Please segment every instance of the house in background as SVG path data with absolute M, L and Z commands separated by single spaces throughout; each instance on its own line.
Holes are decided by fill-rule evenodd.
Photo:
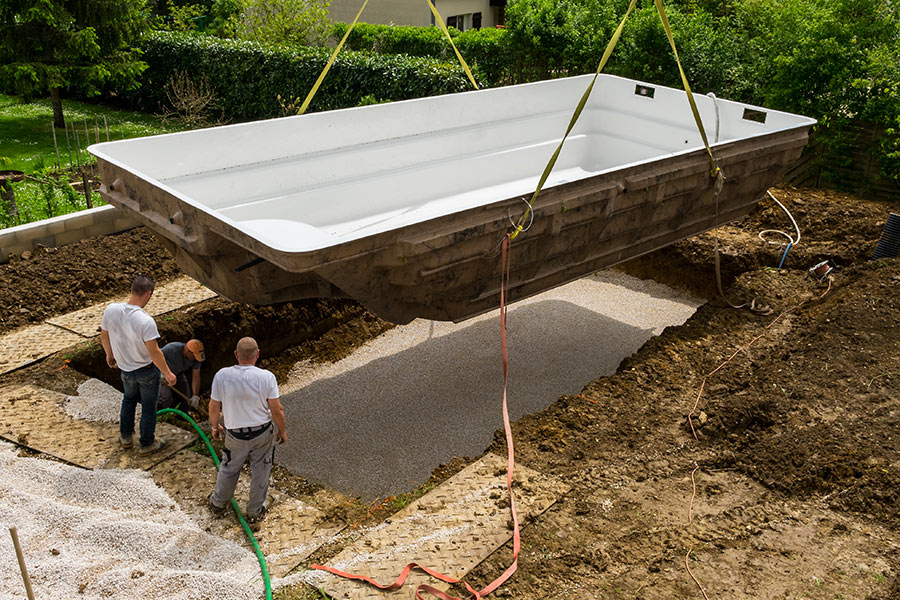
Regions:
M 447 25 L 465 31 L 472 29 L 489 28 L 504 24 L 507 0 L 432 0 Z M 433 15 L 426 0 L 377 0 L 369 3 L 359 21 L 374 24 L 386 24 L 417 26 L 429 26 L 435 24 Z M 329 16 L 332 20 L 350 23 L 356 15 L 361 5 L 361 0 L 331 0 Z

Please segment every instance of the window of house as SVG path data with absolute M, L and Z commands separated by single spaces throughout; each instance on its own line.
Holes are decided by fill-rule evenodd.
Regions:
M 467 14 L 464 14 L 447 17 L 446 22 L 448 27 L 452 26 L 461 31 L 465 31 L 473 28 L 473 16 L 472 12 Z M 481 13 L 477 13 L 479 20 L 479 28 L 480 26 L 480 17 Z

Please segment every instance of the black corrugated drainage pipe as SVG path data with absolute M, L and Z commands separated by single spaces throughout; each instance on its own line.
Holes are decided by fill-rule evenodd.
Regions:
M 882 234 L 872 258 L 874 260 L 885 258 L 896 258 L 900 252 L 900 215 L 891 212 L 883 229 Z

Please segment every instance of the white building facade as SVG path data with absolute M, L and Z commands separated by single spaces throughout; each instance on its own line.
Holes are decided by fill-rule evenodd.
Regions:
M 463 31 L 504 25 L 506 0 L 432 0 L 447 25 Z M 435 24 L 433 15 L 426 0 L 376 0 L 368 4 L 360 20 L 365 23 L 389 25 L 430 26 Z M 361 5 L 361 0 L 331 0 L 329 16 L 332 20 L 342 22 L 351 22 L 356 15 Z

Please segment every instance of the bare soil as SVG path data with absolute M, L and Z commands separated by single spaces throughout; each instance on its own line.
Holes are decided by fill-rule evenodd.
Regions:
M 777 270 L 784 249 L 760 242 L 758 232 L 772 227 L 792 233 L 791 224 L 775 204 L 764 200 L 752 216 L 622 265 L 624 271 L 682 287 L 711 299 L 685 325 L 668 329 L 623 363 L 615 375 L 587 382 L 581 395 L 561 396 L 545 410 L 514 423 L 517 463 L 564 479 L 573 489 L 523 531 L 518 573 L 496 595 L 520 598 L 756 598 L 865 599 L 900 598 L 900 304 L 900 260 L 868 261 L 888 214 L 898 207 L 832 192 L 784 187 L 774 192 L 796 217 L 804 237 Z M 167 315 L 160 323 L 164 337 L 183 338 L 201 331 L 216 331 L 211 362 L 228 360 L 233 337 L 246 330 L 257 333 L 272 368 L 283 376 L 295 359 L 335 360 L 390 327 L 352 302 L 307 301 L 274 307 L 249 307 L 219 299 Z M 279 486 L 304 498 L 313 494 L 331 515 L 355 525 L 382 521 L 409 498 L 367 506 L 342 498 L 281 470 L 276 472 Z M 95 344 L 3 377 L 2 383 L 28 381 L 70 392 L 84 375 L 62 362 L 66 355 L 79 370 L 101 376 Z M 70 268 L 68 246 L 48 256 L 52 273 L 91 271 L 95 280 L 125 270 L 72 250 L 78 258 Z M 476 568 L 467 579 L 477 589 L 500 575 L 512 559 L 509 544 Z M 751 300 L 771 313 L 731 308 L 715 293 L 714 248 L 722 252 L 723 285 L 732 304 Z M 35 280 L 47 280 L 34 259 L 0 268 L 0 282 L 8 286 L 24 267 Z M 0 299 L 0 328 L 28 321 L 14 314 L 28 296 L 5 297 Z M 827 258 L 837 265 L 829 282 L 810 278 L 806 269 Z M 468 462 L 463 457 L 435 470 L 431 485 L 451 476 Z M 91 303 L 62 303 L 47 295 L 47 311 L 61 313 Z M 301 586 L 282 593 L 285 598 L 317 597 Z M 501 431 L 489 451 L 506 453 Z M 340 547 L 323 548 L 312 560 L 325 560 Z M 157 255 L 152 241 L 141 237 L 144 253 Z M 78 286 L 66 278 L 60 287 L 69 293 Z M 171 262 L 162 256 L 159 269 L 168 274 Z M 102 245 L 130 238 L 102 238 Z M 49 294 L 36 284 L 34 294 Z
M 152 234 L 144 228 L 136 228 L 119 234 L 88 239 L 60 248 L 41 247 L 21 255 L 12 255 L 8 263 L 0 265 L 0 333 L 26 325 L 35 324 L 55 315 L 67 313 L 113 297 L 127 295 L 134 276 L 140 273 L 150 274 L 159 284 L 183 274 L 167 251 L 159 245 Z

